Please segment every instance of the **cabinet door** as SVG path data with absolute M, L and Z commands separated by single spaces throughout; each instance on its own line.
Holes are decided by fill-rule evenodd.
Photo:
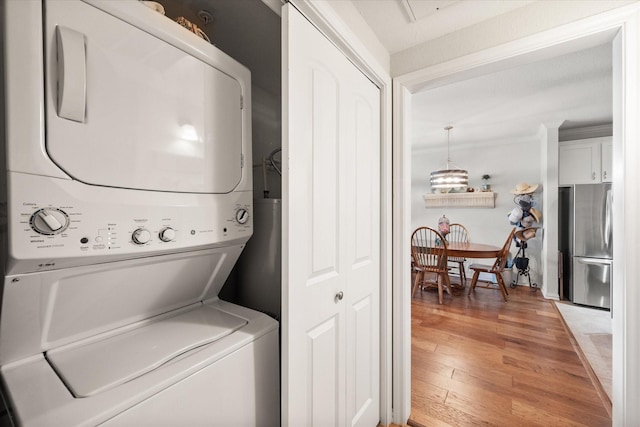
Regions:
M 612 152 L 612 147 L 613 143 L 612 138 L 608 140 L 603 142 L 601 146 L 601 154 L 602 182 L 612 182 L 612 169 L 613 165 Z
M 596 141 L 578 141 L 559 145 L 559 185 L 581 184 L 592 183 L 599 183 L 601 175 L 600 160 L 600 142 Z
M 287 159 L 283 172 L 283 217 L 282 412 L 283 425 L 300 426 L 375 426 L 379 419 L 379 328 L 380 168 L 379 90 L 343 54 L 291 5 L 283 7 L 284 128 L 283 159 Z

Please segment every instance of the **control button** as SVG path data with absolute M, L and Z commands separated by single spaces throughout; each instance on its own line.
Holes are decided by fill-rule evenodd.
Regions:
M 69 221 L 67 214 L 62 210 L 55 208 L 38 209 L 30 218 L 30 225 L 32 229 L 38 233 L 46 235 L 54 235 L 63 232 L 68 227 Z
M 83 245 L 84 244 L 88 243 L 89 239 L 86 237 L 83 237 L 83 239 L 82 237 L 80 241 Z
M 99 243 L 103 241 L 103 237 L 101 236 L 96 236 L 95 239 L 95 241 Z
M 159 238 L 164 242 L 169 242 L 174 240 L 176 235 L 175 230 L 170 227 L 166 227 L 162 229 L 161 229 L 159 233 Z
M 240 224 L 244 224 L 248 221 L 249 217 L 249 213 L 247 209 L 241 208 L 236 211 L 236 221 Z
M 141 245 L 145 244 L 149 242 L 151 238 L 151 233 L 147 230 L 143 228 L 139 228 L 132 233 L 132 241 L 136 244 Z

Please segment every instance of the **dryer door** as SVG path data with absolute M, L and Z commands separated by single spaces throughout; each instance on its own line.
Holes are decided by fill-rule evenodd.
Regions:
M 200 193 L 226 193 L 232 191 L 242 179 L 242 90 L 239 81 L 216 68 L 216 59 L 226 55 L 176 24 L 138 2 L 130 2 L 131 14 L 148 20 L 152 26 L 163 29 L 171 44 L 93 6 L 80 1 L 47 1 L 45 34 L 47 71 L 47 153 L 57 165 L 75 179 L 89 184 L 147 190 Z M 210 54 L 212 60 L 205 62 L 188 53 L 191 49 Z

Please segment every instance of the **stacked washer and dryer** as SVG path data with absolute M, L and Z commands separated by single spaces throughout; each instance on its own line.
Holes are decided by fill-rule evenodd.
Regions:
M 0 360 L 3 397 L 13 424 L 28 426 L 159 425 L 279 425 L 278 323 L 264 314 L 219 300 L 218 293 L 253 231 L 252 210 L 250 72 L 212 45 L 135 0 L 2 1 L 4 44 L 4 160 L 6 181 L 2 186 L 6 223 L 2 248 L 5 273 L 0 316 Z

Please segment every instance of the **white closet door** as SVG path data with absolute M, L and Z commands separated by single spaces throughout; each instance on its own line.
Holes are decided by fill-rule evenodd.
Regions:
M 284 93 L 285 98 L 283 156 L 286 165 L 283 177 L 283 313 L 282 318 L 283 424 L 293 426 L 375 426 L 379 419 L 379 385 L 380 187 L 380 90 L 360 72 L 340 51 L 294 8 L 289 4 L 284 7 L 283 21 Z

